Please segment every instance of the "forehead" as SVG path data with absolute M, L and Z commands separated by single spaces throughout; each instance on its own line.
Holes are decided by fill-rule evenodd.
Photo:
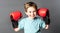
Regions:
M 29 11 L 35 11 L 36 10 L 35 7 L 30 7 L 26 10 Z

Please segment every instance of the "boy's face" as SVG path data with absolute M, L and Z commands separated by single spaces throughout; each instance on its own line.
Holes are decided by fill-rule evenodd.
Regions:
M 33 7 L 29 7 L 27 10 L 26 15 L 28 15 L 28 17 L 32 19 L 36 17 L 36 9 Z

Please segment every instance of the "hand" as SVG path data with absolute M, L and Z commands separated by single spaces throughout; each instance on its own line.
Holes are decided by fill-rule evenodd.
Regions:
M 49 27 L 49 25 L 46 25 L 45 29 L 48 29 Z
M 15 28 L 14 31 L 17 32 L 19 31 L 19 28 Z

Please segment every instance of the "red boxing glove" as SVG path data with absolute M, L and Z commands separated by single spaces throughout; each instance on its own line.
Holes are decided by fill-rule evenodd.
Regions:
M 50 24 L 50 22 L 49 11 L 47 8 L 39 8 L 37 12 L 39 12 L 37 14 L 42 17 L 46 24 Z
M 10 12 L 10 16 L 12 17 L 12 19 L 16 20 L 16 21 L 22 17 L 22 13 L 18 10 L 15 11 L 11 13 Z
M 39 8 L 38 11 L 38 15 L 42 17 L 46 17 L 46 13 L 48 9 L 46 8 Z
M 22 13 L 18 10 L 15 11 L 10 13 L 10 17 L 12 24 L 13 28 L 17 28 L 18 26 L 18 20 L 22 17 Z

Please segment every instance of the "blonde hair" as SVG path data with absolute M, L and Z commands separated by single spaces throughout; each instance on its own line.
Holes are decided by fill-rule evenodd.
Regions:
M 34 7 L 37 11 L 37 5 L 33 2 L 28 2 L 24 4 L 25 11 L 27 12 L 27 9 L 30 7 Z

